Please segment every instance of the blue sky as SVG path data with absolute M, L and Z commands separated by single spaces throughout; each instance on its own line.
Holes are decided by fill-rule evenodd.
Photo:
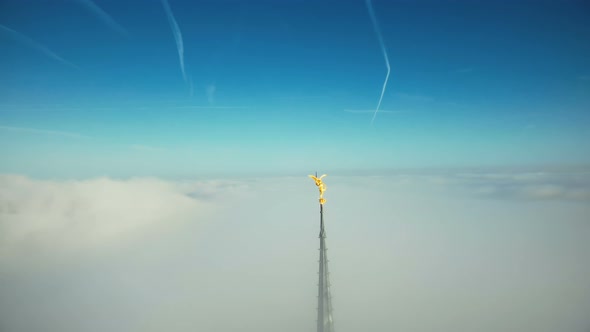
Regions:
M 0 5 L 0 155 L 0 172 L 46 177 L 125 176 L 192 176 L 215 173 L 296 172 L 425 167 L 582 165 L 590 162 L 587 144 L 590 139 L 590 10 L 582 1 L 372 1 L 392 68 L 380 111 L 371 125 L 386 73 L 385 62 L 364 1 L 168 1 L 182 35 L 186 81 L 182 72 L 173 32 L 162 1 L 29 1 L 6 0 Z

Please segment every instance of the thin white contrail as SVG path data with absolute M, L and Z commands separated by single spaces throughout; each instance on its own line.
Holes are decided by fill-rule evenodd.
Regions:
M 366 4 L 369 12 L 370 17 L 372 21 L 374 29 L 377 35 L 382 52 L 386 63 L 387 71 L 386 77 L 383 85 L 381 95 L 377 107 L 374 112 L 371 122 L 372 125 L 381 105 L 384 94 L 388 81 L 390 73 L 390 66 L 388 57 L 383 40 L 380 30 L 377 23 L 377 20 L 374 13 L 372 5 L 371 0 L 366 0 Z
M 78 66 L 66 60 L 49 49 L 43 45 L 24 35 L 12 29 L 0 24 L 0 32 L 4 31 L 3 32 L 17 41 L 23 44 L 44 54 L 49 57 L 66 65 L 79 69 Z
M 91 138 L 91 137 L 83 135 L 77 133 L 58 131 L 40 129 L 32 128 L 20 127 L 4 126 L 0 125 L 0 130 L 16 132 L 24 133 L 41 134 L 46 135 L 59 136 L 73 138 Z
M 91 0 L 78 0 L 94 13 L 99 19 L 109 27 L 114 30 L 123 35 L 128 35 L 127 31 L 121 26 L 107 13 L 103 10 L 95 3 Z
M 192 77 L 190 74 L 188 77 L 189 94 L 192 98 L 194 95 L 194 87 L 192 79 Z
M 164 149 L 159 147 L 149 146 L 151 145 L 135 144 L 131 144 L 133 145 L 128 145 L 129 148 L 136 150 L 152 152 L 159 151 L 164 151 Z
M 192 106 L 188 105 L 190 106 L 175 106 L 170 108 L 177 109 L 247 109 L 250 107 L 236 106 Z
M 185 71 L 184 58 L 184 48 L 182 36 L 180 29 L 175 19 L 169 4 L 167 0 L 162 0 L 162 3 L 166 12 L 168 20 L 172 30 L 177 47 L 179 58 L 181 71 L 183 76 L 184 81 L 188 84 L 187 76 Z
M 344 109 L 344 112 L 351 113 L 373 113 L 376 111 L 374 110 L 358 110 Z M 380 110 L 380 113 L 403 113 L 403 111 L 384 110 Z

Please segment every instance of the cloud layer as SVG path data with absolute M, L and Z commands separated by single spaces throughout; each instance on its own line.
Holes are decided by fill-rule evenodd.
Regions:
M 57 251 L 67 250 L 76 251 L 111 245 L 147 228 L 165 222 L 172 224 L 191 218 L 198 219 L 206 209 L 203 203 L 186 195 L 192 190 L 210 190 L 206 188 L 194 188 L 188 184 L 182 185 L 155 179 L 133 179 L 125 181 L 104 178 L 82 181 L 39 181 L 20 176 L 0 176 L 0 213 L 3 232 L 0 236 L 0 250 L 3 254 L 16 253 L 38 249 L 43 252 L 48 250 Z
M 315 322 L 318 231 L 317 188 L 306 176 L 228 180 L 176 181 L 148 178 L 122 180 L 105 178 L 77 181 L 42 181 L 14 175 L 0 176 L 0 319 L 2 331 L 197 331 L 289 331 L 314 330 Z M 586 310 L 590 305 L 590 287 L 587 282 L 590 226 L 587 200 L 588 176 L 583 172 L 463 172 L 403 173 L 386 176 L 327 176 L 326 216 L 335 323 L 339 331 L 380 331 L 391 330 L 432 331 L 461 330 L 496 331 L 585 331 L 590 325 Z

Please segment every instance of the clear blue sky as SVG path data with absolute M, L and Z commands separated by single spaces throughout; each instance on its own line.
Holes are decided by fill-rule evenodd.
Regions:
M 182 35 L 186 81 L 183 77 L 173 32 L 162 1 L 71 0 L 67 1 L 6 0 L 0 3 L 0 172 L 46 177 L 125 176 L 191 176 L 218 173 L 339 171 L 349 169 L 461 166 L 570 165 L 590 163 L 590 5 L 581 1 L 372 1 L 391 64 L 391 75 L 381 106 L 382 111 L 370 125 L 386 73 L 385 62 L 364 0 L 348 1 L 168 1 Z

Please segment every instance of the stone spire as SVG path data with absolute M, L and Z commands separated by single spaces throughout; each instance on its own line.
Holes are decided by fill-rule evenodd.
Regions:
M 324 221 L 324 205 L 327 201 L 323 198 L 323 194 L 327 187 L 323 184 L 322 179 L 325 175 L 323 174 L 319 179 L 316 172 L 315 176 L 309 175 L 316 183 L 320 192 L 320 197 L 319 201 L 320 205 L 320 231 L 319 235 L 320 241 L 319 273 L 318 292 L 317 323 L 317 332 L 334 332 L 334 327 L 333 323 L 331 297 L 328 264 L 326 242 L 326 235 Z

